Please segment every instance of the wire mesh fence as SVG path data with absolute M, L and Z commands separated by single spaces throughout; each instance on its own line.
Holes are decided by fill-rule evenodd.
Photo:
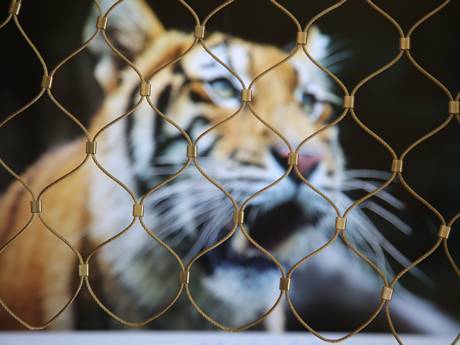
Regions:
M 43 75 L 39 84 L 40 90 L 29 102 L 8 116 L 0 124 L 0 128 L 17 119 L 42 98 L 50 99 L 67 119 L 77 125 L 85 139 L 83 158 L 65 174 L 37 192 L 23 176 L 13 170 L 7 162 L 0 160 L 1 166 L 19 182 L 30 198 L 30 213 L 27 222 L 0 248 L 0 255 L 15 242 L 20 241 L 22 234 L 31 231 L 39 224 L 67 247 L 79 264 L 75 269 L 80 279 L 72 295 L 51 318 L 42 324 L 31 324 L 0 298 L 0 304 L 19 323 L 31 330 L 46 329 L 67 310 L 72 307 L 81 291 L 86 289 L 95 303 L 114 320 L 131 327 L 142 327 L 163 316 L 184 295 L 199 314 L 211 324 L 225 331 L 242 331 L 258 325 L 284 303 L 303 327 L 323 341 L 336 343 L 349 338 L 365 329 L 381 312 L 385 312 L 388 325 L 397 343 L 404 344 L 392 322 L 391 304 L 393 292 L 400 280 L 436 251 L 443 251 L 450 265 L 442 268 L 453 270 L 458 277 L 460 271 L 449 249 L 449 235 L 460 219 L 460 212 L 448 219 L 405 180 L 404 163 L 413 150 L 434 136 L 443 134 L 444 129 L 460 119 L 460 93 L 447 87 L 420 64 L 412 53 L 412 35 L 429 19 L 444 10 L 448 10 L 449 0 L 445 1 L 414 23 L 408 31 L 404 31 L 393 17 L 373 1 L 365 1 L 371 10 L 386 20 L 388 27 L 396 30 L 395 40 L 399 43 L 399 51 L 390 62 L 378 68 L 355 85 L 346 85 L 331 71 L 314 58 L 308 48 L 310 34 L 319 20 L 339 10 L 348 0 L 341 0 L 315 15 L 306 23 L 301 23 L 294 14 L 276 0 L 269 1 L 279 12 L 290 20 L 296 31 L 295 45 L 285 58 L 265 69 L 249 82 L 209 48 L 206 29 L 209 21 L 232 4 L 235 0 L 224 1 L 201 20 L 193 7 L 183 0 L 178 1 L 188 12 L 196 25 L 190 45 L 178 55 L 165 62 L 153 71 L 137 63 L 124 52 L 117 48 L 107 33 L 107 27 L 113 13 L 121 4 L 133 0 L 117 0 L 104 12 L 98 0 L 94 1 L 99 14 L 93 25 L 93 31 L 88 40 L 51 69 L 21 24 L 21 9 L 27 2 L 12 0 L 6 19 L 0 25 L 0 29 L 10 26 L 15 26 L 41 66 Z M 338 338 L 328 338 L 317 331 L 301 316 L 291 296 L 291 283 L 295 272 L 310 260 L 340 241 L 379 277 L 382 285 L 381 298 L 372 315 L 354 330 Z M 123 238 L 134 226 L 138 226 L 173 258 L 177 265 L 179 286 L 170 300 L 163 301 L 165 306 L 141 322 L 131 321 L 120 316 L 101 300 L 91 283 L 92 263 L 96 255 L 115 240 Z M 277 299 L 269 309 L 255 319 L 236 327 L 223 324 L 210 315 L 196 299 L 190 285 L 194 278 L 193 267 L 199 260 L 236 236 L 241 236 L 279 269 L 279 290 Z M 438 219 L 438 238 L 430 248 L 389 280 L 381 267 L 353 244 L 348 235 L 347 218 L 352 211 L 387 188 L 398 181 L 408 193 Z M 245 223 L 245 212 L 252 201 L 279 184 L 290 174 L 295 174 L 301 182 L 328 204 L 335 219 L 335 230 L 326 243 L 309 253 L 286 269 L 277 257 L 254 239 Z M 372 80 L 385 73 L 404 58 L 445 95 L 445 112 L 443 122 L 399 152 L 363 122 L 355 106 L 360 99 L 359 92 Z M 301 149 L 346 119 L 352 120 L 360 129 L 388 152 L 388 179 L 348 206 L 344 211 L 323 191 L 308 180 L 302 172 L 299 161 Z M 221 193 L 231 205 L 233 223 L 223 237 L 200 251 L 187 261 L 172 248 L 158 233 L 161 229 L 152 229 L 144 219 L 144 206 L 147 199 L 192 169 Z M 139 197 L 120 177 L 113 174 L 98 159 L 98 140 L 107 130 L 145 106 L 150 107 L 161 120 L 175 128 L 186 146 L 184 165 Z M 93 165 L 130 197 L 132 205 L 132 222 L 87 253 L 83 253 L 57 229 L 50 225 L 42 215 L 47 208 L 45 195 L 52 194 L 55 187 L 88 165 Z M 211 125 L 195 138 L 152 101 L 152 80 L 199 47 L 236 79 L 239 85 L 240 101 L 237 111 Z M 276 69 L 280 68 L 299 53 L 335 83 L 342 93 L 342 112 L 337 118 L 306 136 L 295 147 L 288 136 L 266 120 L 253 104 L 256 100 L 262 103 L 266 100 L 258 94 L 255 84 Z M 66 108 L 54 94 L 53 81 L 61 69 L 96 40 L 101 38 L 113 55 L 125 63 L 137 76 L 139 99 L 128 110 L 106 123 L 99 124 L 98 128 L 88 128 L 79 120 L 79 116 Z M 241 202 L 226 187 L 211 175 L 201 161 L 200 146 L 214 132 L 231 121 L 238 121 L 243 112 L 249 113 L 259 124 L 286 145 L 286 169 L 282 175 Z

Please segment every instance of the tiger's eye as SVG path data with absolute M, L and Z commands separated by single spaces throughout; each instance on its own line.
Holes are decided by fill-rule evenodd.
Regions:
M 230 81 L 224 78 L 220 78 L 209 82 L 210 86 L 211 86 L 218 97 L 225 99 L 237 97 L 238 93 L 237 89 L 236 89 Z

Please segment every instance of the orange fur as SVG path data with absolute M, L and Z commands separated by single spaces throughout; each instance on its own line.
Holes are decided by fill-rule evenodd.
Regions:
M 58 311 L 70 297 L 69 287 L 71 286 L 72 274 L 68 271 L 77 264 L 76 257 L 69 248 L 59 243 L 43 226 L 36 215 L 31 225 L 8 247 L 0 254 L 0 296 L 9 307 L 27 322 L 33 325 L 43 324 L 49 316 Z M 75 178 L 68 179 L 65 183 L 54 186 L 43 198 L 43 217 L 48 224 L 59 225 L 65 219 L 65 227 L 56 226 L 55 230 L 67 239 L 82 232 L 87 221 L 85 203 L 87 182 L 85 183 L 86 174 L 83 168 Z M 53 182 L 76 166 L 82 159 L 83 141 L 78 140 L 46 155 L 22 176 L 34 192 L 39 192 L 46 185 Z M 15 182 L 8 189 L 1 201 L 0 208 L 0 233 L 3 244 L 20 230 L 31 216 L 29 203 L 32 199 L 19 182 Z M 1 328 L 15 329 L 22 326 L 3 310 L 0 313 L 0 322 Z M 70 325 L 69 315 L 57 321 L 63 326 Z M 70 210 L 78 210 L 78 212 L 67 212 Z M 78 249 L 79 243 L 75 243 Z
M 31 325 L 42 325 L 69 300 L 75 288 L 77 261 L 76 255 L 47 229 L 36 214 L 32 224 L 8 247 L 0 255 L 0 296 L 10 308 Z M 255 83 L 256 94 L 253 105 L 263 119 L 278 129 L 296 145 L 305 137 L 321 127 L 323 123 L 310 120 L 292 95 L 298 81 L 291 64 L 283 64 Z M 74 174 L 50 188 L 42 197 L 43 209 L 41 216 L 52 228 L 79 250 L 92 216 L 87 204 L 91 177 L 87 163 Z M 214 133 L 224 137 L 216 147 L 215 158 L 227 158 L 233 151 L 237 151 L 236 158 L 257 163 L 269 146 L 284 145 L 277 136 L 258 121 L 247 110 L 234 119 L 217 128 Z M 54 182 L 80 164 L 85 156 L 85 141 L 79 139 L 45 155 L 23 174 L 23 178 L 35 193 L 40 193 L 46 185 Z M 116 74 L 113 66 L 105 66 L 96 70 L 96 76 L 108 95 L 104 104 L 93 120 L 90 131 L 93 134 L 123 113 L 121 104 L 128 103 L 133 90 L 139 82 L 138 76 L 129 68 Z M 144 75 L 148 76 L 164 64 L 178 56 L 189 46 L 192 40 L 191 35 L 172 31 L 164 32 L 160 25 L 148 25 L 148 29 L 158 31 L 145 36 L 150 40 L 145 46 L 145 51 L 135 51 L 139 55 L 134 63 Z M 19 182 L 15 182 L 7 190 L 0 202 L 0 238 L 2 245 L 10 239 L 24 226 L 31 215 L 30 206 L 31 197 Z M 285 53 L 273 47 L 255 44 L 232 38 L 232 45 L 247 47 L 256 62 L 250 73 L 251 79 L 285 57 Z M 178 95 L 171 110 L 171 119 L 180 125 L 189 119 L 193 105 L 188 94 Z M 211 124 L 222 120 L 232 113 L 232 109 L 210 103 L 200 107 L 200 112 L 209 119 Z M 166 83 L 171 82 L 171 68 L 154 76 L 152 83 L 152 100 L 156 99 Z M 323 149 L 328 154 L 327 139 L 336 132 L 324 131 L 321 135 L 313 139 L 309 145 Z M 23 328 L 9 314 L 0 310 L 0 328 Z M 57 328 L 69 328 L 73 326 L 72 307 L 52 325 Z M 194 68 L 187 68 L 201 48 L 197 46 L 184 60 L 184 69 L 189 78 L 193 79 Z M 98 140 L 98 152 L 110 151 L 112 145 L 103 134 Z M 206 40 L 209 46 L 229 38 L 221 34 L 213 34 Z M 206 90 L 195 81 L 190 87 L 206 98 Z M 325 120 L 331 112 L 330 107 L 325 107 L 321 120 Z M 333 169 L 334 161 L 330 155 L 325 157 Z M 99 234 L 93 236 L 92 240 L 102 240 Z M 151 17 L 150 22 L 154 22 L 155 18 Z

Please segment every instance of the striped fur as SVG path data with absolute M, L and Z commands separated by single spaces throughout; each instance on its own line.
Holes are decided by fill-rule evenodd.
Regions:
M 179 56 L 193 42 L 190 34 L 165 30 L 143 1 L 122 2 L 110 17 L 108 30 L 116 46 L 132 59 L 143 75 L 151 79 L 153 104 L 194 138 L 211 126 L 225 119 L 238 108 L 241 87 L 237 79 L 198 46 L 179 62 L 157 73 L 159 67 Z M 98 252 L 91 264 L 91 280 L 103 301 L 120 316 L 132 320 L 139 320 L 164 306 L 178 285 L 178 264 L 136 224 L 128 232 Z M 42 324 L 72 296 L 77 279 L 77 260 L 71 250 L 47 231 L 37 219 L 0 257 L 0 295 L 10 307 L 31 324 Z M 277 295 L 279 271 L 238 234 L 219 249 L 197 262 L 192 273 L 191 287 L 200 305 L 223 323 L 234 326 L 250 321 L 270 307 Z M 43 196 L 43 220 L 80 251 L 87 254 L 96 246 L 124 229 L 131 221 L 132 201 L 127 193 L 89 161 L 74 174 L 51 188 Z M 185 143 L 179 131 L 162 119 L 144 100 L 131 115 L 111 126 L 98 139 L 97 161 L 139 197 L 179 169 L 185 161 Z M 199 159 L 206 171 L 232 193 L 239 203 L 281 176 L 285 170 L 288 149 L 283 141 L 246 110 L 215 129 L 198 142 Z M 231 228 L 232 206 L 226 198 L 191 167 L 178 178 L 145 199 L 145 223 L 187 261 Z M 249 207 L 246 221 L 252 235 L 288 267 L 325 242 L 334 232 L 332 210 L 324 201 L 292 177 L 286 177 L 278 186 L 253 200 Z M 276 128 L 295 148 L 305 137 L 323 127 L 331 114 L 333 97 L 324 74 L 299 54 L 256 82 L 253 106 L 262 119 Z M 100 58 L 94 74 L 107 94 L 103 104 L 89 127 L 92 134 L 139 103 L 139 78 L 128 66 L 114 57 L 99 37 L 92 49 Z M 337 137 L 337 129 L 331 128 L 318 134 L 300 150 L 305 177 L 339 204 L 351 203 L 342 191 L 344 183 L 344 160 Z M 285 57 L 286 53 L 274 47 L 252 43 L 219 33 L 211 33 L 205 42 L 219 58 L 233 68 L 246 83 Z M 357 263 L 343 246 L 337 245 L 319 262 L 314 262 L 311 278 L 320 283 L 337 276 L 353 291 L 358 280 L 363 291 L 379 291 L 379 283 L 368 269 Z M 83 139 L 79 139 L 46 154 L 22 175 L 36 193 L 81 163 L 85 156 Z M 30 197 L 18 183 L 13 183 L 2 197 L 0 207 L 0 237 L 3 243 L 22 227 L 30 216 L 29 205 Z M 91 299 L 84 294 L 51 327 L 56 328 L 119 327 L 103 315 Z M 383 252 L 386 242 L 360 210 L 350 217 L 351 240 L 384 266 Z M 184 298 L 178 301 L 174 310 L 153 325 L 159 328 L 209 328 Z M 451 328 L 452 324 L 425 302 L 416 299 L 419 307 L 432 317 L 428 326 L 420 318 L 400 312 L 409 329 L 432 331 Z M 326 56 L 327 38 L 313 30 L 308 48 L 318 60 Z M 266 325 L 273 330 L 283 329 L 284 311 L 278 307 L 278 312 Z M 0 328 L 17 328 L 18 324 L 5 313 L 0 312 Z M 85 30 L 87 36 L 94 29 L 94 14 Z M 299 294 L 302 305 L 310 302 L 309 294 Z M 109 2 L 101 1 L 106 9 Z

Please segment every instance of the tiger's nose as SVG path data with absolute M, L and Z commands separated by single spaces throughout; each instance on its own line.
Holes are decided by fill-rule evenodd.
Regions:
M 320 154 L 316 153 L 299 153 L 297 165 L 299 171 L 303 177 L 308 178 L 315 172 L 323 158 Z M 282 167 L 286 169 L 290 166 L 288 161 L 290 152 L 287 150 L 273 150 L 273 155 L 275 159 Z M 303 182 L 302 181 L 295 171 L 292 171 L 290 177 L 297 183 Z

